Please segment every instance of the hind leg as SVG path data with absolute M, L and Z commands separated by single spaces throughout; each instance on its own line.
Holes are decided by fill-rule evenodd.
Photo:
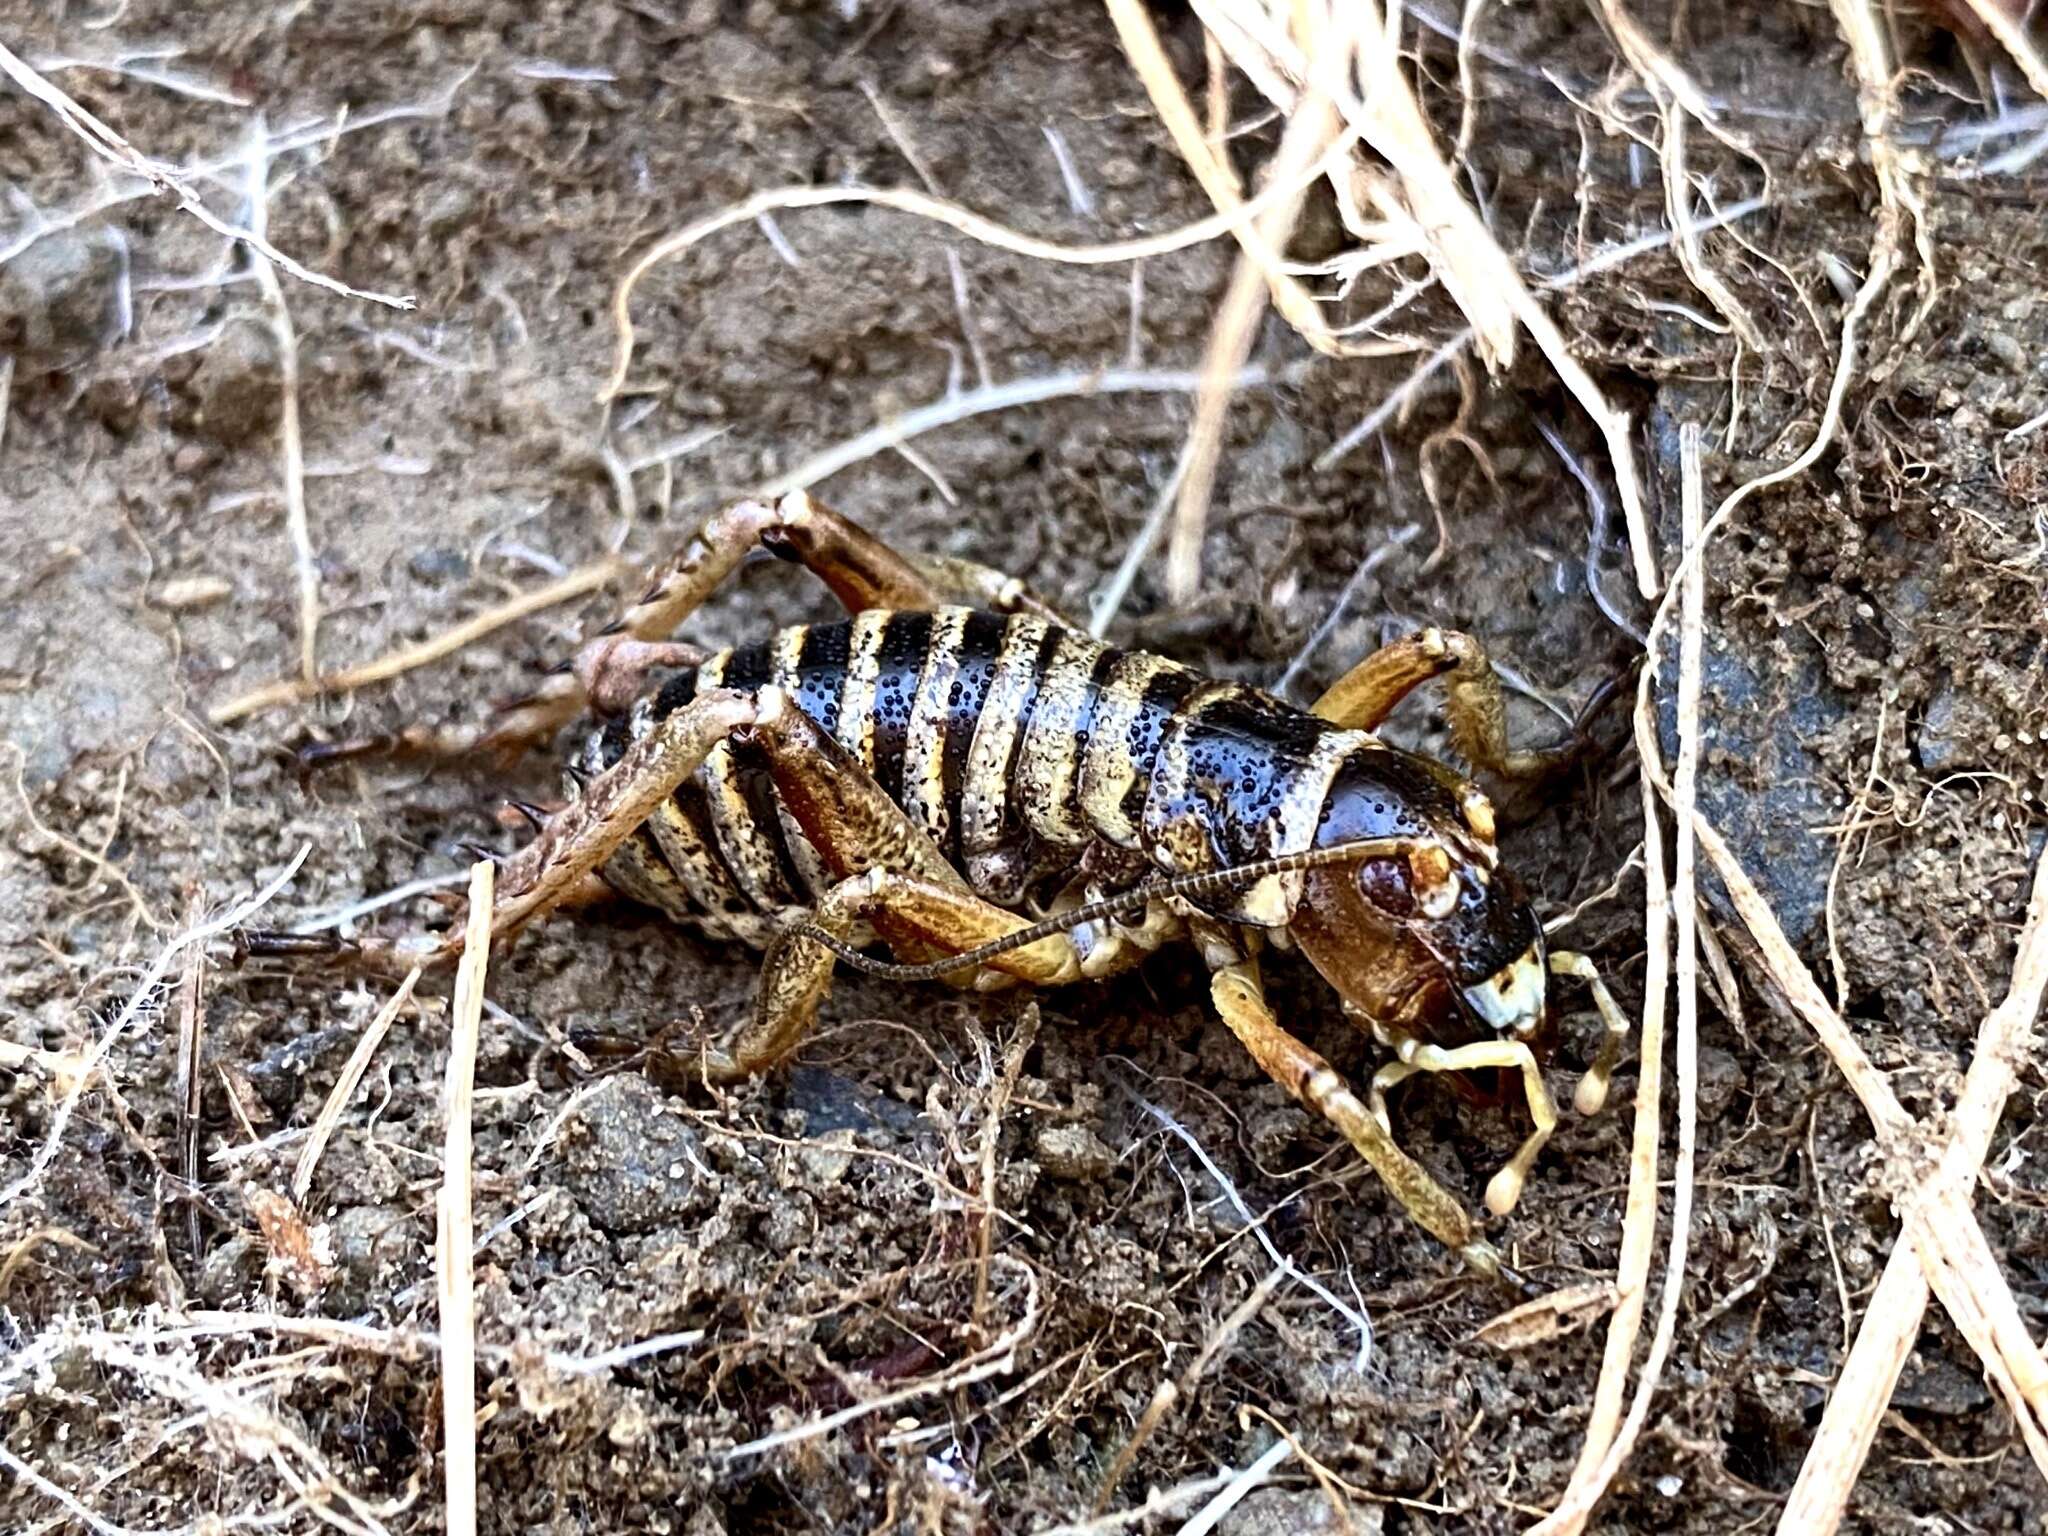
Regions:
M 701 653 L 671 640 L 675 630 L 705 603 L 756 547 L 804 567 L 826 584 L 851 613 L 873 608 L 925 610 L 951 604 L 1051 614 L 1051 610 L 1018 579 L 964 560 L 900 554 L 858 524 L 797 491 L 772 506 L 753 500 L 732 503 L 712 515 L 672 559 L 656 571 L 644 593 L 599 634 L 547 675 L 530 694 L 510 704 L 488 729 L 413 726 L 393 734 L 313 750 L 309 762 L 391 751 L 455 758 L 478 752 L 508 757 L 544 741 L 587 709 L 613 714 L 631 705 L 654 675 L 701 660 Z

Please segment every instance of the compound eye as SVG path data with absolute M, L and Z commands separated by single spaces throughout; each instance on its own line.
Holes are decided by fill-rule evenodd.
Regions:
M 1417 909 L 1407 868 L 1399 861 L 1392 859 L 1372 859 L 1360 865 L 1357 880 L 1359 892 L 1369 904 L 1388 916 L 1399 919 L 1413 918 Z

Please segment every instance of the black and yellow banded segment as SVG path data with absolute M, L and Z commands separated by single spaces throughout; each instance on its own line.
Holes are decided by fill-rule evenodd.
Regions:
M 1311 846 L 1334 773 L 1354 754 L 1383 750 L 1366 734 L 1339 729 L 1244 685 L 1216 682 L 1165 658 L 1106 646 L 1040 617 L 945 608 L 930 612 L 865 612 L 846 622 L 797 627 L 683 670 L 588 739 L 578 765 L 587 773 L 610 767 L 635 739 L 704 690 L 780 687 L 871 774 L 983 896 L 1005 906 L 1064 882 L 1094 844 L 1138 852 L 1155 868 L 1176 873 L 1223 867 Z M 621 892 L 714 935 L 761 943 L 822 895 L 821 865 L 761 769 L 722 745 L 604 871 Z M 1275 927 L 1288 921 L 1300 887 L 1281 878 L 1218 897 L 1217 917 Z

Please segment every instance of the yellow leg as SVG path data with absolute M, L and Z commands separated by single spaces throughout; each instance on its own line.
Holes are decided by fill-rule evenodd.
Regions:
M 1449 1049 L 1402 1036 L 1396 1046 L 1400 1058 L 1376 1071 L 1370 1091 L 1372 1113 L 1383 1128 L 1388 1124 L 1384 1098 L 1389 1089 L 1416 1073 L 1468 1071 L 1489 1068 L 1515 1069 L 1521 1073 L 1534 1128 L 1510 1160 L 1488 1183 L 1486 1205 L 1496 1215 L 1506 1215 L 1517 1202 L 1533 1164 L 1558 1123 L 1556 1112 L 1534 1055 L 1524 1042 L 1513 1040 L 1489 1040 Z
M 1431 628 L 1386 646 L 1363 659 L 1314 703 L 1312 713 L 1346 728 L 1375 730 L 1407 695 L 1424 682 L 1437 677 L 1445 678 L 1445 711 L 1457 749 L 1470 763 L 1507 779 L 1535 779 L 1568 761 L 1580 749 L 1577 742 L 1553 751 L 1516 750 L 1508 741 L 1505 708 L 1498 678 L 1478 641 L 1463 633 Z
M 827 895 L 808 923 L 844 942 L 858 924 L 869 923 L 889 942 L 944 957 L 991 944 L 1026 926 L 1026 920 L 959 887 L 878 867 L 839 882 Z M 733 1039 L 704 1053 L 704 1071 L 713 1081 L 727 1081 L 766 1072 L 787 1059 L 808 1035 L 830 986 L 836 955 L 800 926 L 773 945 L 765 959 L 754 1015 Z M 1080 979 L 1080 962 L 1070 938 L 1057 933 L 989 960 L 976 981 L 986 989 L 1008 977 L 1036 986 L 1060 985 Z
M 1581 1080 L 1574 1094 L 1574 1105 L 1580 1114 L 1590 1116 L 1598 1113 L 1604 1106 L 1623 1043 L 1630 1032 L 1630 1025 L 1589 957 L 1574 952 L 1552 951 L 1549 958 L 1550 969 L 1554 975 L 1573 977 L 1586 983 L 1607 1030 L 1593 1063 Z
M 1503 1264 L 1498 1251 L 1478 1236 L 1467 1210 L 1430 1173 L 1401 1150 L 1342 1078 L 1328 1063 L 1279 1024 L 1266 1004 L 1255 961 L 1244 961 L 1219 968 L 1212 977 L 1212 997 L 1220 1015 L 1261 1066 L 1274 1079 L 1335 1126 L 1369 1164 L 1414 1220 L 1481 1273 L 1521 1283 Z

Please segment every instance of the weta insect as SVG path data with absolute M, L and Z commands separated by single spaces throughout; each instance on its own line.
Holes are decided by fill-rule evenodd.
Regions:
M 1576 1098 L 1588 1114 L 1603 1101 L 1625 1023 L 1584 957 L 1547 952 L 1542 928 L 1497 854 L 1493 808 L 1478 787 L 1432 760 L 1385 745 L 1371 731 L 1425 679 L 1444 677 L 1459 750 L 1482 767 L 1517 777 L 1550 760 L 1508 748 L 1498 685 L 1474 641 L 1433 629 L 1375 652 L 1305 711 L 1152 655 L 1104 646 L 1065 624 L 1017 581 L 975 565 L 903 556 L 800 493 L 772 507 L 747 501 L 718 512 L 627 613 L 481 738 L 415 729 L 386 744 L 458 753 L 530 746 L 588 708 L 603 718 L 574 757 L 569 801 L 500 872 L 492 925 L 506 936 L 585 890 L 592 879 L 681 923 L 767 951 L 755 1011 L 729 1038 L 702 1044 L 701 1069 L 714 1081 L 761 1073 L 788 1059 L 808 1033 L 839 961 L 907 979 L 942 978 L 981 989 L 1070 983 L 1123 971 L 1168 941 L 1193 940 L 1211 969 L 1214 1006 L 1264 1070 L 1340 1130 L 1420 1224 L 1484 1273 L 1503 1268 L 1461 1203 L 1394 1143 L 1385 1092 L 1410 1074 L 1499 1068 L 1520 1074 L 1534 1128 L 1486 1190 L 1495 1214 L 1511 1210 L 1557 1118 L 1539 1069 L 1550 1048 L 1549 975 L 1586 978 L 1610 1031 Z M 706 657 L 668 637 L 759 544 L 819 575 L 853 616 Z M 1348 1013 L 1394 1052 L 1362 1101 L 1332 1067 L 1277 1022 L 1262 996 L 1259 952 L 1296 947 L 1338 992 Z M 447 936 L 363 942 L 367 957 L 395 965 L 453 959 L 460 927 Z M 865 954 L 878 941 L 897 953 L 895 964 Z

